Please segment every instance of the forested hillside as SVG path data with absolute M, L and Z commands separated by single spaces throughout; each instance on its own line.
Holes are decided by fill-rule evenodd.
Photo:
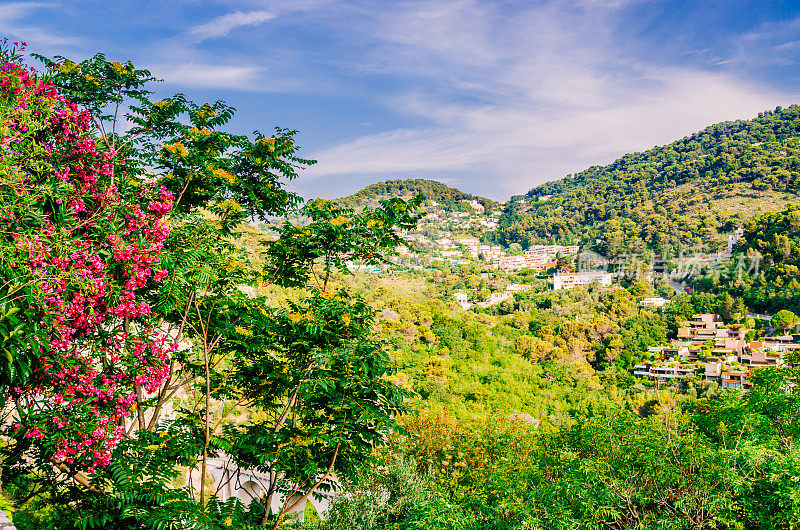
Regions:
M 762 113 L 755 119 L 719 123 L 671 144 L 639 153 L 629 154 L 606 166 L 595 166 L 560 180 L 548 182 L 509 202 L 501 220 L 498 241 L 506 245 L 516 242 L 524 246 L 543 241 L 565 241 L 578 237 L 602 239 L 599 251 L 611 255 L 626 251 L 649 249 L 659 251 L 681 247 L 714 251 L 724 247 L 724 235 L 757 215 L 780 209 L 786 204 L 795 201 L 800 184 L 800 107 L 793 105 Z
M 742 252 L 757 252 L 760 256 L 759 267 L 760 271 L 754 279 L 751 288 L 744 293 L 748 306 L 772 312 L 787 308 L 796 311 L 800 311 L 800 238 L 800 208 L 793 205 L 780 212 L 771 213 L 748 225 L 745 234 L 745 241 L 736 249 Z
M 701 277 L 693 279 L 690 283 L 693 289 L 718 294 L 727 294 L 733 297 L 741 297 L 750 309 L 772 314 L 785 308 L 800 313 L 800 205 L 789 205 L 782 211 L 769 213 L 747 223 L 742 240 L 736 245 L 734 257 L 722 263 L 724 270 L 733 271 L 740 267 L 743 273 L 728 277 L 721 275 L 710 266 Z
M 434 201 L 444 208 L 454 210 L 459 202 L 463 200 L 478 200 L 487 210 L 500 205 L 496 202 L 486 198 L 472 195 L 455 188 L 450 187 L 438 181 L 423 179 L 399 179 L 390 180 L 370 185 L 351 195 L 336 200 L 339 205 L 351 208 L 374 207 L 382 200 L 394 197 L 407 199 L 420 194 L 424 195 L 427 201 Z

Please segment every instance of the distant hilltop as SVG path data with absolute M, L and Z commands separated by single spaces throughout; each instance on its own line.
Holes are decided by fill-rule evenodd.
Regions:
M 487 198 L 473 195 L 434 180 L 422 179 L 394 179 L 370 185 L 351 195 L 336 200 L 338 203 L 344 206 L 358 209 L 367 207 L 374 208 L 380 200 L 395 197 L 406 199 L 421 194 L 426 197 L 426 207 L 437 206 L 446 209 L 456 209 L 458 204 L 464 201 L 476 201 L 487 210 L 497 209 L 501 204 Z

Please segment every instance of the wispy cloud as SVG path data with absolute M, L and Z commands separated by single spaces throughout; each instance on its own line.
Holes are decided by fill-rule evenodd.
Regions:
M 250 66 L 231 66 L 207 64 L 185 63 L 186 64 L 157 65 L 151 69 L 155 76 L 162 79 L 166 82 L 174 85 L 194 87 L 245 90 L 259 90 L 258 80 L 262 72 L 261 68 Z
M 274 14 L 268 11 L 261 10 L 247 12 L 237 11 L 220 16 L 209 21 L 203 24 L 192 27 L 189 32 L 197 42 L 224 37 L 228 35 L 232 30 L 243 27 L 257 26 L 275 18 Z
M 51 7 L 54 5 L 50 3 L 34 2 L 13 2 L 0 5 L 0 20 L 9 21 L 14 21 L 24 17 L 38 9 L 45 7 Z
M 27 22 L 28 18 L 40 11 L 57 8 L 57 4 L 41 2 L 11 2 L 0 5 L 0 35 L 14 39 L 26 41 L 39 52 L 48 52 L 54 49 L 59 49 L 63 54 L 66 48 L 76 47 L 85 44 L 85 38 L 69 36 L 47 30 L 42 26 Z
M 401 175 L 456 176 L 464 187 L 497 198 L 522 192 L 542 182 L 580 170 L 592 164 L 609 162 L 622 154 L 673 141 L 716 121 L 750 117 L 769 107 L 791 103 L 791 95 L 724 75 L 690 67 L 661 66 L 640 60 L 619 38 L 610 3 L 587 2 L 578 10 L 557 1 L 514 12 L 513 18 L 494 8 L 495 4 L 469 0 L 430 0 L 381 11 L 367 26 L 374 43 L 364 72 L 402 73 L 417 80 L 412 86 L 385 99 L 386 106 L 422 125 L 394 129 L 346 141 L 311 154 L 320 164 L 307 172 L 306 181 L 342 181 L 342 176 L 382 178 Z

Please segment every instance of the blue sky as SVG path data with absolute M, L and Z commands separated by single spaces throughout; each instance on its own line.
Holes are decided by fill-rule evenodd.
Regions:
M 165 80 L 157 89 L 165 95 L 180 91 L 197 100 L 225 100 L 239 109 L 232 126 L 238 133 L 284 127 L 300 130 L 298 140 L 304 155 L 320 161 L 291 186 L 306 197 L 338 197 L 385 178 L 421 177 L 437 179 L 470 192 L 502 200 L 539 184 L 633 152 L 668 143 L 714 122 L 753 117 L 763 110 L 800 102 L 800 2 L 705 2 L 598 0 L 562 2 L 451 0 L 397 1 L 279 0 L 195 1 L 102 1 L 0 2 L 0 35 L 28 41 L 30 51 L 81 59 L 102 50 L 115 59 L 130 60 Z

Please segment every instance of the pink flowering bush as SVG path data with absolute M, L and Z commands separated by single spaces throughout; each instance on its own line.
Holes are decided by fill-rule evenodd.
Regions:
M 168 364 L 173 345 L 149 323 L 151 310 L 143 297 L 168 275 L 159 265 L 169 229 L 165 217 L 173 207 L 173 195 L 165 188 L 143 182 L 126 174 L 124 159 L 92 135 L 92 117 L 30 69 L 6 55 L 0 66 L 0 238 L 0 271 L 5 275 L 0 302 L 26 315 L 18 326 L 27 326 L 29 334 L 38 338 L 6 360 L 17 368 L 5 370 L 5 391 L 15 402 L 18 418 L 11 430 L 19 445 L 34 444 L 42 456 L 92 473 L 109 462 L 110 454 L 123 433 L 123 419 L 131 414 L 137 402 L 137 393 L 155 393 L 169 373 Z

